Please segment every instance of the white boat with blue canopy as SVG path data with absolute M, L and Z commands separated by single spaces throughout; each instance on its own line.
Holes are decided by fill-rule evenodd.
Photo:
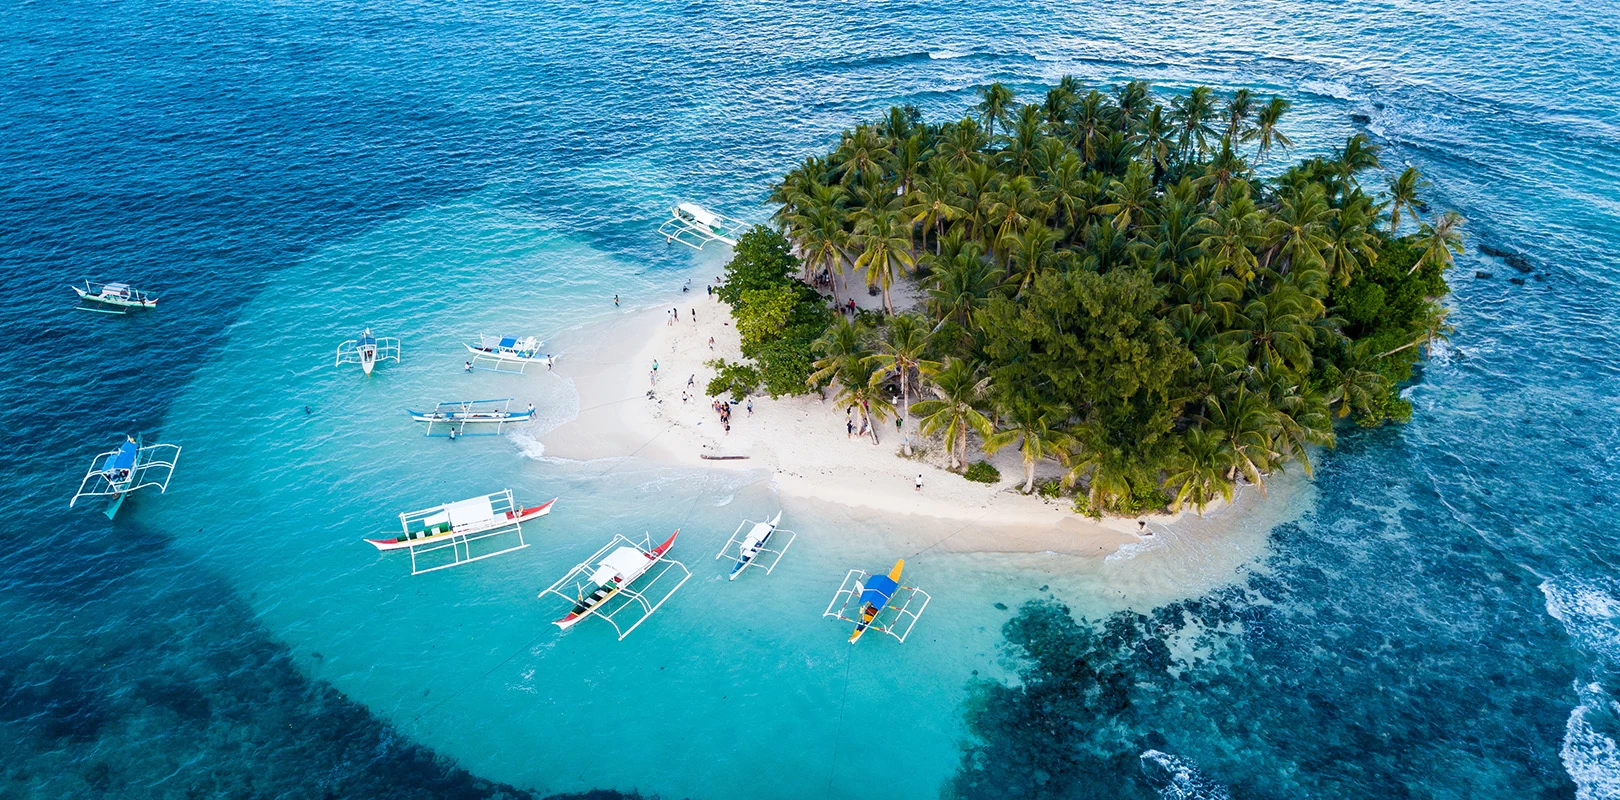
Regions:
M 70 501 L 70 508 L 75 506 L 79 499 L 91 497 L 110 497 L 104 514 L 110 519 L 114 518 L 128 494 L 144 488 L 157 487 L 160 493 L 165 493 L 181 449 L 178 445 L 166 444 L 143 445 L 141 436 L 128 436 L 118 449 L 96 455 L 77 492 Z
M 931 600 L 931 596 L 920 588 L 900 584 L 904 561 L 900 559 L 887 575 L 869 573 L 863 570 L 850 569 L 822 616 L 856 624 L 849 641 L 853 645 L 869 630 L 884 633 L 903 643 Z
M 778 528 L 782 512 L 778 512 L 772 519 L 761 522 L 744 519 L 717 555 L 715 559 L 729 558 L 733 564 L 728 579 L 734 581 L 748 567 L 763 567 L 770 574 L 796 538 L 795 532 Z
M 728 246 L 734 246 L 740 236 L 750 226 L 746 222 L 716 213 L 694 203 L 680 202 L 671 211 L 671 217 L 660 225 L 658 232 L 665 235 L 667 244 L 677 242 L 700 251 L 710 242 L 719 242 Z
M 429 423 L 425 436 L 435 437 L 488 436 L 500 434 L 505 424 L 513 424 L 531 421 L 536 413 L 533 404 L 529 404 L 526 410 L 510 411 L 511 397 L 484 400 L 452 401 L 437 403 L 431 411 L 407 410 L 414 421 Z M 482 429 L 471 433 L 467 432 L 468 424 Z M 493 431 L 486 427 L 493 425 Z
M 77 309 L 98 313 L 125 314 L 132 309 L 155 309 L 158 300 L 157 296 L 137 289 L 125 283 L 99 283 L 86 280 L 82 286 L 76 285 L 70 286 L 81 301 Z
M 399 363 L 401 354 L 400 339 L 387 337 L 375 337 L 367 327 L 360 337 L 343 342 L 337 349 L 335 365 L 341 365 L 345 363 L 359 363 L 362 367 L 364 374 L 370 375 L 378 362 L 390 360 Z
M 533 336 L 520 337 L 505 335 L 495 336 L 480 334 L 478 344 L 463 343 L 472 355 L 471 363 L 474 368 L 511 374 L 522 374 L 529 364 L 547 361 L 547 356 L 539 350 L 544 342 Z

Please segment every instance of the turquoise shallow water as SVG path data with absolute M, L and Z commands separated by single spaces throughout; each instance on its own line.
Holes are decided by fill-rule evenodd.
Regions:
M 1607 4 L 1373 5 L 1157 3 L 982 7 L 626 3 L 374 7 L 236 2 L 210 6 L 26 4 L 0 22 L 0 258 L 18 300 L 0 313 L 0 335 L 18 358 L 0 382 L 18 409 L 5 477 L 10 563 L 0 575 L 1 796 L 485 796 L 505 783 L 546 793 L 601 789 L 699 797 L 797 797 L 884 784 L 897 796 L 1231 796 L 1610 797 L 1619 795 L 1620 590 L 1609 517 L 1616 495 L 1616 267 L 1620 104 L 1611 90 L 1620 21 Z M 1068 71 L 1096 84 L 1143 77 L 1168 93 L 1199 82 L 1289 94 L 1298 153 L 1319 153 L 1361 128 L 1434 180 L 1435 201 L 1466 213 L 1474 239 L 1524 253 L 1533 269 L 1517 287 L 1507 265 L 1470 253 L 1454 275 L 1456 336 L 1423 370 L 1409 427 L 1346 435 L 1312 484 L 1257 512 L 1167 532 L 1159 545 L 1100 562 L 924 554 L 909 569 L 937 598 L 911 641 L 850 649 L 820 611 L 846 567 L 878 568 L 950 531 L 806 505 L 787 508 L 800 539 L 777 574 L 726 583 L 713 554 L 741 516 L 759 516 L 780 502 L 760 475 L 693 473 L 636 462 L 548 462 L 529 434 L 449 443 L 420 437 L 402 408 L 453 396 L 515 396 L 557 421 L 573 412 L 567 383 L 555 376 L 462 375 L 459 341 L 497 330 L 566 339 L 618 319 L 608 297 L 657 306 L 716 262 L 669 249 L 648 230 L 674 199 L 691 197 L 757 220 L 768 181 L 853 121 L 900 101 L 955 115 L 987 79 L 1032 91 Z M 615 534 L 673 529 L 694 579 L 625 643 L 588 626 L 559 639 L 534 592 Z M 410 508 L 509 486 L 528 501 L 563 498 L 520 553 L 422 577 L 357 541 Z M 1152 659 L 1121 658 L 1127 706 L 1032 690 L 1009 702 L 993 685 L 1073 687 L 1081 678 L 1045 671 L 1091 627 L 1041 626 L 1044 598 L 1092 621 L 1124 608 L 1157 615 L 1146 637 L 1190 662 L 1166 674 Z M 86 458 L 128 427 L 186 446 L 169 495 L 136 497 L 115 523 L 63 507 Z M 163 289 L 165 308 L 148 318 L 102 319 L 70 311 L 65 283 L 105 275 Z M 329 363 L 334 346 L 365 325 L 405 340 L 405 359 L 367 380 Z

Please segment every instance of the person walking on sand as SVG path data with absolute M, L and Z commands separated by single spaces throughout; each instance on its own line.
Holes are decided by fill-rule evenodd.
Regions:
M 709 349 L 713 350 L 715 346 L 715 339 L 711 336 L 708 341 Z
M 546 357 L 546 364 L 548 372 L 553 370 L 554 363 L 554 359 L 552 355 L 548 353 Z
M 659 366 L 658 362 L 655 358 L 652 363 L 652 370 L 655 374 L 658 370 Z
M 915 479 L 915 491 L 920 492 L 923 487 L 923 476 L 920 472 Z
M 846 439 L 850 439 L 853 438 L 854 434 L 855 425 L 852 417 L 846 417 Z
M 695 307 L 690 310 L 690 319 L 694 324 L 696 321 Z
M 675 323 L 679 321 L 679 316 L 678 307 L 674 307 L 676 308 L 672 308 L 672 312 Z
M 687 385 L 687 387 L 695 387 L 695 373 L 690 375 Z
M 753 416 L 753 406 L 751 397 L 747 399 L 746 408 L 748 416 Z

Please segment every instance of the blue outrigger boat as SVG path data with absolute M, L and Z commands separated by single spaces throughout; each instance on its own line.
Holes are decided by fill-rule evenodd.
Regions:
M 79 499 L 87 497 L 111 497 L 104 513 L 108 519 L 114 518 L 128 493 L 156 485 L 161 493 L 165 492 L 181 449 L 178 445 L 165 444 L 143 445 L 139 435 L 128 436 L 118 449 L 96 455 L 77 492 L 70 501 L 70 508 L 75 506 Z

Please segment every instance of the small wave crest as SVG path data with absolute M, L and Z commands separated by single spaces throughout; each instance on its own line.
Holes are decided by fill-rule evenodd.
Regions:
M 1612 663 L 1620 663 L 1620 587 L 1602 585 L 1591 580 L 1558 578 L 1544 581 L 1540 587 L 1545 597 L 1548 613 L 1562 624 L 1568 633 L 1582 648 Z
M 1594 683 L 1578 689 L 1582 702 L 1573 709 L 1566 724 L 1566 732 L 1560 751 L 1561 760 L 1567 773 L 1576 784 L 1576 800 L 1597 800 L 1620 797 L 1620 748 L 1616 744 L 1615 733 L 1620 727 L 1620 704 L 1615 703 L 1599 685 Z
M 1142 753 L 1139 758 L 1143 774 L 1162 800 L 1229 800 L 1230 796 L 1226 787 L 1202 774 L 1191 761 L 1175 755 L 1151 749 Z

